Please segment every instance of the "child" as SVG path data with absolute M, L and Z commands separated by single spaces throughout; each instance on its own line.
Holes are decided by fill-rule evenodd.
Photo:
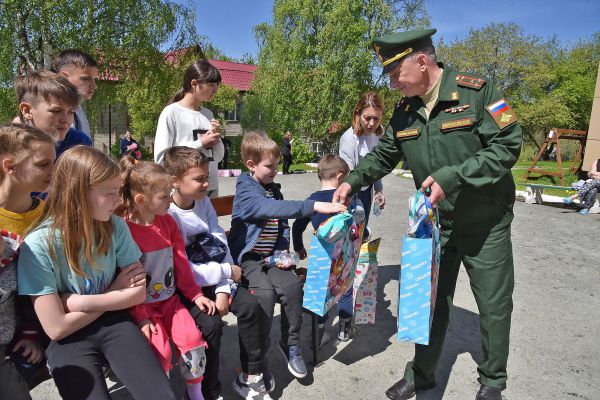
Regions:
M 75 86 L 85 101 L 90 101 L 97 87 L 96 80 L 98 77 L 98 66 L 95 60 L 89 55 L 81 51 L 73 49 L 63 51 L 53 60 L 52 67 L 53 72 L 63 76 L 69 80 L 69 82 Z M 73 128 L 84 133 L 92 141 L 90 127 L 86 114 L 81 105 L 75 109 L 74 117 Z
M 215 96 L 221 81 L 221 76 L 218 69 L 205 60 L 199 60 L 188 67 L 183 78 L 183 85 L 170 104 L 161 112 L 158 122 L 155 139 L 154 152 L 156 162 L 162 162 L 166 149 L 175 146 L 185 146 L 200 149 L 209 159 L 209 180 L 208 197 L 218 197 L 218 163 L 224 158 L 224 147 L 221 139 L 219 122 L 213 116 L 213 112 L 202 106 L 203 102 L 211 101 Z
M 81 132 L 70 128 L 73 122 L 74 110 L 79 106 L 81 98 L 76 88 L 65 78 L 49 71 L 37 71 L 15 78 L 14 87 L 19 105 L 19 119 L 25 125 L 35 127 L 57 139 L 56 153 L 57 157 L 69 148 L 80 144 L 88 146 L 92 145 L 91 140 Z
M 41 215 L 44 204 L 40 198 L 30 196 L 32 192 L 43 192 L 49 187 L 55 158 L 54 140 L 36 128 L 21 127 L 0 127 L 0 227 L 6 232 L 7 240 L 12 240 L 12 244 L 18 243 L 13 236 L 22 236 L 27 228 Z M 12 297 L 9 307 L 13 311 L 5 316 L 14 323 L 16 317 L 20 319 L 14 343 L 9 345 L 6 351 L 31 388 L 40 382 L 40 375 L 48 376 L 45 365 L 42 361 L 43 350 L 39 345 L 47 341 L 39 335 L 39 325 L 30 300 L 26 297 L 19 297 L 16 302 Z M 16 284 L 16 268 L 11 272 L 7 272 L 11 267 L 7 265 L 6 275 L 2 275 L 2 285 L 6 284 L 5 277 L 14 274 L 14 279 L 9 280 Z M 15 285 L 12 292 L 17 291 Z
M 349 173 L 349 166 L 339 155 L 325 155 L 319 160 L 318 167 L 318 177 L 321 182 L 321 190 L 315 192 L 308 197 L 308 199 L 318 201 L 331 202 L 335 191 Z M 302 235 L 308 224 L 312 223 L 315 232 L 320 224 L 329 218 L 332 214 L 326 214 L 316 213 L 310 218 L 302 218 L 295 221 L 292 227 L 292 234 L 294 249 L 302 259 L 307 258 L 307 252 L 303 244 Z M 353 297 L 352 286 L 338 301 L 338 314 L 340 323 L 339 326 L 338 337 L 341 341 L 345 341 L 349 340 L 350 328 L 350 323 L 353 313 Z M 324 325 L 325 317 L 319 322 Z
M 146 295 L 146 302 L 131 309 L 131 314 L 143 333 L 150 342 L 165 372 L 171 370 L 171 338 L 181 355 L 180 370 L 186 382 L 189 400 L 203 399 L 201 385 L 205 364 L 205 342 L 188 310 L 183 305 L 174 291 L 178 289 L 201 310 L 213 315 L 215 304 L 205 296 L 195 282 L 189 267 L 181 234 L 173 218 L 167 214 L 170 202 L 171 178 L 162 166 L 148 162 L 138 162 L 128 156 L 121 159 L 122 175 L 121 195 L 122 203 L 117 212 L 125 217 L 133 238 L 143 252 L 140 260 L 147 274 Z
M 289 249 L 289 228 L 287 218 L 308 217 L 316 212 L 325 213 L 334 213 L 344 211 L 347 207 L 337 203 L 317 202 L 313 200 L 299 201 L 284 201 L 279 186 L 273 182 L 278 170 L 280 151 L 276 143 L 263 132 L 252 132 L 244 135 L 241 147 L 242 159 L 249 171 L 238 178 L 232 216 L 232 226 L 229 238 L 230 249 L 234 260 L 240 263 L 245 280 L 267 316 L 267 320 L 263 327 L 263 337 L 268 339 L 271 327 L 276 298 L 280 297 L 282 301 L 280 348 L 288 362 L 288 369 L 296 378 L 304 378 L 307 373 L 306 367 L 301 355 L 300 340 L 300 332 L 302 317 L 303 282 L 291 269 L 283 269 L 282 265 L 270 266 L 263 260 L 276 252 Z
M 145 291 L 145 273 L 139 262 L 140 252 L 123 220 L 112 215 L 119 202 L 120 172 L 117 164 L 99 150 L 83 146 L 77 146 L 63 153 L 56 164 L 49 196 L 40 218 L 26 235 L 20 250 L 17 273 L 19 294 L 31 296 L 35 311 L 45 332 L 52 340 L 46 352 L 52 376 L 63 399 L 110 399 L 101 366 L 107 361 L 115 373 L 135 398 L 152 399 L 175 399 L 169 383 L 152 352 L 125 310 L 144 301 Z
M 581 215 L 588 215 L 590 207 L 593 207 L 597 194 L 600 189 L 600 160 L 595 160 L 592 164 L 588 174 L 589 179 L 579 188 L 577 193 L 569 197 L 564 198 L 563 202 L 568 205 L 574 203 L 572 202 L 579 196 L 582 206 L 578 213 Z
M 216 213 L 207 195 L 209 170 L 208 158 L 197 149 L 179 146 L 166 150 L 163 164 L 172 177 L 174 190 L 169 211 L 176 221 L 182 233 L 196 282 L 203 287 L 203 292 L 216 302 L 216 307 L 222 317 L 230 310 L 237 316 L 242 373 L 234 380 L 233 387 L 244 398 L 252 399 L 259 394 L 265 400 L 271 399 L 266 392 L 274 390 L 272 376 L 268 371 L 262 372 L 261 356 L 262 350 L 261 324 L 265 318 L 263 312 L 255 298 L 247 289 L 234 283 L 241 280 L 241 268 L 234 264 L 228 248 L 224 230 L 219 226 Z M 219 353 L 221 341 L 221 322 L 219 316 L 210 316 L 202 313 L 194 306 L 190 310 L 208 343 L 205 377 L 207 381 L 203 387 L 204 397 L 210 400 L 219 398 L 220 384 L 218 380 L 219 364 Z M 203 251 L 196 251 L 196 245 L 204 245 Z

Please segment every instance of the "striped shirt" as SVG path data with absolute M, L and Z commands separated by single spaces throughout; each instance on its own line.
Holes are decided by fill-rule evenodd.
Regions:
M 273 253 L 277 239 L 278 235 L 279 225 L 279 219 L 268 219 L 264 227 L 261 232 L 257 241 L 251 250 L 252 252 L 267 256 Z M 267 190 L 267 197 L 273 198 L 273 193 L 269 190 Z

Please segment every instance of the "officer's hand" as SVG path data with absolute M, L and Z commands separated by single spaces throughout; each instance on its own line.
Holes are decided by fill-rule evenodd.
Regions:
M 428 195 L 429 199 L 434 207 L 438 201 L 444 200 L 445 194 L 443 190 L 439 184 L 437 184 L 431 176 L 428 176 L 421 186 L 421 190 Z
M 338 203 L 348 204 L 349 200 L 349 195 L 351 192 L 351 187 L 348 183 L 344 182 L 337 188 L 333 195 L 333 197 L 332 202 L 335 203 L 340 202 Z

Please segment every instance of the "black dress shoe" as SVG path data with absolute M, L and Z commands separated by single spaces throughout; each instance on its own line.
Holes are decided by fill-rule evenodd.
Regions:
M 502 400 L 501 389 L 487 386 L 482 384 L 476 396 L 475 400 Z
M 414 384 L 410 383 L 404 379 L 397 382 L 391 387 L 386 391 L 386 395 L 389 399 L 396 400 L 405 400 L 410 399 L 415 396 L 416 393 Z

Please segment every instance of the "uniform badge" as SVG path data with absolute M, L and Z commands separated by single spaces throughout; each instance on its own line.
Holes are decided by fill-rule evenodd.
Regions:
M 469 104 L 465 104 L 465 105 L 458 106 L 449 108 L 443 111 L 446 113 L 450 113 L 453 114 L 462 112 L 469 108 L 470 108 L 470 106 Z
M 440 128 L 442 131 L 472 126 L 474 122 L 473 118 L 467 117 L 469 118 L 465 118 L 454 120 L 442 122 Z
M 457 101 L 459 100 L 459 96 L 458 91 L 457 93 L 456 91 L 451 93 L 451 100 L 453 101 Z
M 500 129 L 503 129 L 508 126 L 517 121 L 516 115 L 510 107 L 504 98 L 502 98 L 486 106 L 486 109 Z
M 486 83 L 485 79 L 481 78 L 474 77 L 460 74 L 455 77 L 457 85 L 465 87 L 467 87 L 478 90 L 482 88 L 485 84 Z
M 417 137 L 419 135 L 419 131 L 418 127 L 413 129 L 405 130 L 401 131 L 397 131 L 394 136 L 398 139 L 404 139 L 413 137 Z

